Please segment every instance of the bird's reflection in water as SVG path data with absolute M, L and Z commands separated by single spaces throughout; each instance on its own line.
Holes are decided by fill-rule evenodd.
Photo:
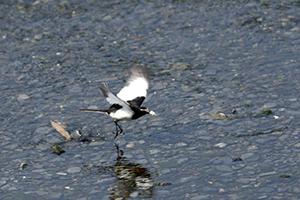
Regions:
M 125 198 L 131 197 L 150 198 L 152 195 L 153 183 L 151 175 L 148 170 L 148 169 L 143 167 L 139 164 L 134 163 L 130 162 L 123 156 L 124 152 L 121 150 L 117 144 L 115 144 L 116 149 L 118 154 L 117 161 L 114 166 L 114 170 L 117 180 L 117 182 L 112 185 L 109 189 L 110 193 L 110 199 Z

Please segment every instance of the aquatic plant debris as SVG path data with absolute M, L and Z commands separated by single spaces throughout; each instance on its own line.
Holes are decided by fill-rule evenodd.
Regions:
M 218 113 L 216 114 L 212 114 L 211 116 L 216 118 L 225 119 L 227 118 L 227 115 L 223 113 Z
M 290 178 L 292 176 L 287 174 L 283 174 L 278 177 L 283 178 Z
M 52 126 L 63 136 L 69 140 L 71 139 L 71 138 L 68 132 L 58 124 L 55 122 L 50 120 Z
M 61 146 L 55 145 L 51 147 L 51 151 L 56 154 L 59 155 L 60 155 L 66 151 L 64 150 L 60 147 Z
M 272 114 L 272 111 L 270 110 L 263 110 L 262 113 L 268 115 Z

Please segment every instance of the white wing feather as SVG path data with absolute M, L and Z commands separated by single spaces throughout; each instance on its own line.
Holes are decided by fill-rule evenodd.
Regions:
M 147 69 L 145 68 L 139 67 L 141 68 L 133 68 L 132 70 L 132 74 L 128 80 L 124 88 L 123 87 L 117 95 L 117 96 L 124 101 L 129 101 L 134 99 L 137 97 L 146 97 L 148 88 L 149 87 L 149 83 Z

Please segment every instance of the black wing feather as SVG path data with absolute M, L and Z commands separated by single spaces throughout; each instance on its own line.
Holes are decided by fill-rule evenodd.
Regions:
M 126 102 L 128 102 L 130 106 L 131 107 L 140 107 L 145 99 L 145 97 L 137 97 L 134 99 Z

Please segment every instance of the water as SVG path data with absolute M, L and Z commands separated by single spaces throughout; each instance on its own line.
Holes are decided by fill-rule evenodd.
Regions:
M 115 1 L 47 1 L 11 1 L 1 3 L 1 46 L 0 53 L 1 123 L 0 132 L 1 160 L 0 199 L 120 199 L 124 198 L 169 199 L 298 199 L 300 194 L 299 180 L 299 88 L 299 3 L 294 1 L 251 2 L 245 1 Z M 151 71 L 149 95 L 144 105 L 157 113 L 156 117 L 146 116 L 135 121 L 120 123 L 125 133 L 113 141 L 114 122 L 108 116 L 79 112 L 80 108 L 94 107 L 105 108 L 109 106 L 97 87 L 105 80 L 116 94 L 124 84 L 132 66 L 141 64 L 148 65 Z M 78 131 L 84 135 L 83 139 L 68 141 L 51 127 L 50 120 L 67 123 L 66 130 L 73 134 Z M 66 152 L 58 156 L 50 151 L 53 145 L 60 145 Z

